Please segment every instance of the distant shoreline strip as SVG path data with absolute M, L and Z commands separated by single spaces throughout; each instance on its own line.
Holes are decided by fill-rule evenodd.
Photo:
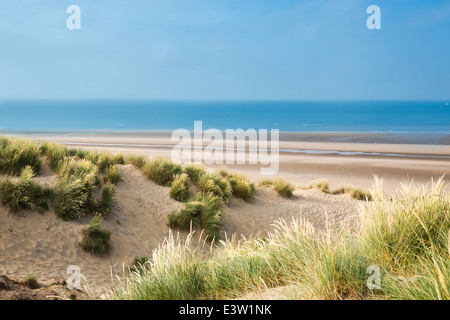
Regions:
M 332 154 L 346 156 L 380 156 L 391 157 L 414 158 L 425 158 L 446 159 L 450 159 L 450 156 L 434 155 L 423 155 L 409 154 L 391 153 L 373 152 L 351 151 L 323 150 L 292 149 L 250 149 L 228 148 L 205 147 L 191 146 L 192 149 L 216 149 L 226 151 L 262 151 L 264 152 L 277 151 L 281 153 L 302 154 L 317 155 L 328 155 Z M 136 144 L 92 143 L 62 142 L 57 142 L 55 143 L 73 146 L 83 146 L 126 147 L 149 148 L 184 148 L 189 146 L 168 145 L 148 144 Z

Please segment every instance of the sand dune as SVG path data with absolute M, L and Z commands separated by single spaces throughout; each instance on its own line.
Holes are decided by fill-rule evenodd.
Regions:
M 103 258 L 93 256 L 81 250 L 78 245 L 81 229 L 89 224 L 90 216 L 74 221 L 63 221 L 51 211 L 41 214 L 34 212 L 9 213 L 4 207 L 0 208 L 0 273 L 10 277 L 22 278 L 32 274 L 38 277 L 39 281 L 46 282 L 58 277 L 65 279 L 69 276 L 66 272 L 68 266 L 73 265 L 79 266 L 90 287 L 98 294 L 106 292 L 112 286 L 111 271 L 121 273 L 123 264 L 128 264 L 136 257 L 151 256 L 151 252 L 168 234 L 167 215 L 174 210 L 179 210 L 183 205 L 169 197 L 169 188 L 160 186 L 149 180 L 130 165 L 121 166 L 122 180 L 117 187 L 117 204 L 113 212 L 105 220 L 103 227 L 112 231 L 111 241 L 113 250 L 110 256 Z M 320 230 L 324 230 L 327 225 L 332 229 L 337 228 L 348 219 L 354 219 L 360 202 L 346 195 L 332 196 L 313 190 L 296 191 L 293 199 L 283 198 L 270 188 L 259 188 L 253 202 L 247 203 L 239 199 L 233 199 L 226 210 L 224 218 L 224 231 L 229 238 L 233 234 L 247 236 L 262 234 L 272 229 L 272 223 L 278 219 L 302 218 L 307 220 Z M 56 178 L 45 166 L 42 175 L 35 179 L 40 183 L 52 184 Z

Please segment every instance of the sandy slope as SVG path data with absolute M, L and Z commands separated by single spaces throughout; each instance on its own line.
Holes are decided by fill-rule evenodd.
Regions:
M 42 283 L 57 277 L 68 278 L 66 271 L 69 265 L 78 265 L 91 288 L 101 293 L 111 287 L 111 269 L 121 271 L 123 263 L 128 264 L 137 256 L 150 256 L 152 250 L 168 235 L 167 216 L 172 211 L 181 209 L 183 205 L 169 197 L 169 188 L 156 185 L 131 166 L 121 166 L 122 180 L 117 187 L 117 204 L 114 212 L 105 219 L 103 227 L 112 231 L 112 254 L 105 258 L 98 258 L 82 251 L 77 245 L 80 240 L 80 230 L 90 222 L 90 216 L 80 220 L 67 222 L 57 218 L 52 211 L 41 214 L 34 212 L 9 213 L 5 208 L 0 207 L 0 273 L 9 277 L 22 278 L 31 274 L 36 275 Z M 280 218 L 287 219 L 303 217 L 321 231 L 328 224 L 332 228 L 338 228 L 347 218 L 356 216 L 360 203 L 346 195 L 333 196 L 324 194 L 319 191 L 295 191 L 295 199 L 285 199 L 269 188 L 257 189 L 256 197 L 250 204 L 238 199 L 232 199 L 224 217 L 224 230 L 229 237 L 233 234 L 248 236 L 269 231 L 273 222 Z M 45 166 L 42 175 L 36 179 L 42 184 L 52 185 L 56 180 L 56 176 Z

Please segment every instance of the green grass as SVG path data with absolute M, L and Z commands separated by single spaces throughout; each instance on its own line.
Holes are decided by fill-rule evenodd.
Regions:
M 116 195 L 115 186 L 109 183 L 108 183 L 103 186 L 101 199 L 100 200 L 98 204 L 96 209 L 97 213 L 104 217 L 111 213 L 116 203 Z
M 203 166 L 190 164 L 191 165 L 187 165 L 184 167 L 184 171 L 188 176 L 189 178 L 192 183 L 197 184 L 200 178 L 201 177 L 207 173 L 206 169 Z
M 293 197 L 293 191 L 296 189 L 290 183 L 283 179 L 279 178 L 273 182 L 273 184 L 274 190 L 280 194 L 281 196 L 289 198 Z
M 17 183 L 8 178 L 0 182 L 0 203 L 8 208 L 11 212 L 17 212 L 21 210 L 35 210 L 41 212 L 48 210 L 48 199 L 50 191 L 45 189 L 34 183 L 32 181 L 34 174 L 33 170 L 29 165 L 23 169 Z
M 25 279 L 25 283 L 29 288 L 34 289 L 36 289 L 40 287 L 39 283 L 36 276 L 32 275 L 30 275 Z
M 171 198 L 181 202 L 185 202 L 188 200 L 189 196 L 189 178 L 187 174 L 183 173 L 184 174 L 178 175 L 176 176 L 173 181 L 171 186 L 170 193 Z
M 66 146 L 57 144 L 52 142 L 45 142 L 41 145 L 40 149 L 42 154 L 46 156 L 47 156 L 49 162 L 50 168 L 57 172 L 61 164 L 70 154 L 70 153 Z
M 24 168 L 28 166 L 37 174 L 39 174 L 41 166 L 40 157 L 40 148 L 33 142 L 27 139 L 13 137 L 8 138 L 0 138 L 0 172 L 17 175 L 21 173 Z
M 372 201 L 373 199 L 371 193 L 358 188 L 352 187 L 342 187 L 332 192 L 332 194 L 336 195 L 337 194 L 347 194 L 351 196 L 353 198 L 359 200 L 365 200 Z
M 231 185 L 229 181 L 218 174 L 214 173 L 208 173 L 201 176 L 198 181 L 197 185 L 203 194 L 208 194 L 210 193 L 222 199 L 224 203 L 228 203 L 232 194 L 232 189 Z
M 183 173 L 183 167 L 180 165 L 175 163 L 168 159 L 157 157 L 159 158 L 152 159 L 146 163 L 142 169 L 143 173 L 150 179 L 160 185 L 167 186 L 171 184 L 176 175 Z
M 256 191 L 254 184 L 250 182 L 248 178 L 243 175 L 239 173 L 230 173 L 225 170 L 220 170 L 219 174 L 223 177 L 228 180 L 231 186 L 233 195 L 246 201 L 251 201 Z
M 111 232 L 107 230 L 102 230 L 101 227 L 103 220 L 101 217 L 96 215 L 92 219 L 89 226 L 82 230 L 82 239 L 79 244 L 81 248 L 85 251 L 98 256 L 104 256 L 110 253 L 111 249 L 110 238 Z
M 127 159 L 127 163 L 131 164 L 132 165 L 138 169 L 143 169 L 145 165 L 146 165 L 148 160 L 146 157 L 140 155 L 130 154 Z
M 329 194 L 333 193 L 330 190 L 329 186 L 329 182 L 326 180 L 322 180 L 315 183 L 309 185 L 307 189 L 312 189 L 319 190 L 325 193 Z
M 118 166 L 116 165 L 112 165 L 112 166 L 106 169 L 105 170 L 103 179 L 105 183 L 110 183 L 114 185 L 117 185 L 121 178 L 121 172 Z
M 293 192 L 295 189 L 295 187 L 287 181 L 283 179 L 279 178 L 278 178 L 274 180 L 268 179 L 263 179 L 258 185 L 258 187 L 266 187 L 273 186 L 274 190 L 282 196 L 288 198 L 292 198 L 293 196 Z
M 214 194 L 206 194 L 193 197 L 190 201 L 186 203 L 186 207 L 178 213 L 173 213 L 169 215 L 169 227 L 180 229 L 186 231 L 190 231 L 191 227 L 196 227 L 205 230 L 208 240 L 212 241 L 221 239 L 220 238 L 221 218 L 223 214 L 223 202 L 221 198 L 213 195 Z
M 426 186 L 414 185 L 403 186 L 395 196 L 388 198 L 382 192 L 381 182 L 377 182 L 372 202 L 366 202 L 362 208 L 360 225 L 355 232 L 346 227 L 338 232 L 318 232 L 309 224 L 299 221 L 286 222 L 279 221 L 275 230 L 263 239 L 231 240 L 223 241 L 215 247 L 209 247 L 203 243 L 195 246 L 191 241 L 192 233 L 184 243 L 172 235 L 155 251 L 146 268 L 142 272 L 129 275 L 113 290 L 112 299 L 206 299 L 239 298 L 247 293 L 274 287 L 289 286 L 287 298 L 300 299 L 449 299 L 450 281 L 450 196 L 441 179 Z M 367 271 L 370 266 L 378 266 L 381 271 L 381 289 L 370 290 L 367 285 L 369 275 Z M 199 220 L 200 204 L 193 202 L 186 214 L 177 222 L 186 229 L 192 220 Z

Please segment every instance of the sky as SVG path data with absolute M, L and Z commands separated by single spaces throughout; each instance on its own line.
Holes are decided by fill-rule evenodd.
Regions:
M 450 1 L 398 0 L 135 0 L 126 1 L 104 0 L 0 0 L 0 99 L 117 99 L 188 100 L 435 100 L 450 99 Z M 366 25 L 368 5 L 378 5 L 381 10 L 381 30 L 369 30 Z M 69 30 L 66 25 L 68 5 L 78 5 L 81 10 L 81 30 Z

